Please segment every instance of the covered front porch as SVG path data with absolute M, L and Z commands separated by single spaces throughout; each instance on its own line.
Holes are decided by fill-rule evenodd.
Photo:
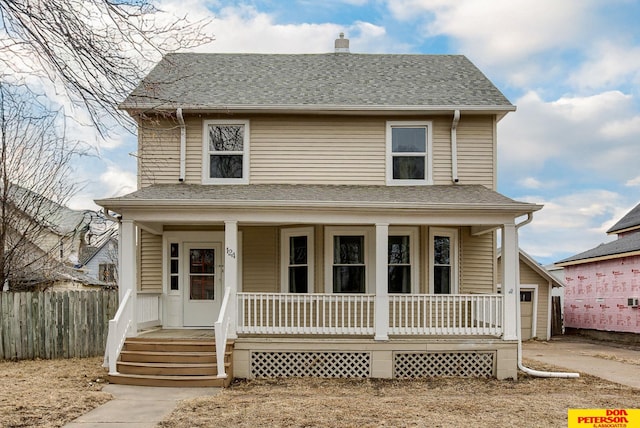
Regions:
M 362 369 L 372 377 L 400 377 L 402 361 L 416 360 L 415 367 L 434 366 L 433 357 L 455 367 L 473 365 L 480 361 L 498 378 L 516 377 L 518 252 L 516 218 L 534 211 L 538 207 L 513 201 L 479 186 L 461 186 L 453 200 L 476 197 L 481 203 L 425 203 L 422 198 L 434 189 L 417 189 L 412 201 L 396 202 L 347 201 L 296 201 L 194 200 L 187 196 L 183 202 L 122 197 L 102 204 L 121 215 L 120 310 L 111 327 L 108 355 L 110 370 L 117 372 L 115 363 L 126 336 L 136 336 L 141 328 L 214 328 L 217 349 L 224 350 L 228 341 L 234 341 L 234 375 L 241 377 L 257 377 L 272 373 L 288 373 L 259 367 L 325 366 L 330 373 L 333 361 L 351 361 L 359 355 L 371 363 L 344 363 Z M 496 229 L 501 231 L 503 294 L 496 292 Z M 217 376 L 226 377 L 221 360 Z

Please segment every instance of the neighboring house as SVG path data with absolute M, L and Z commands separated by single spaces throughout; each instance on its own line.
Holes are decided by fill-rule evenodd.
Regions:
M 14 265 L 9 284 L 5 284 L 5 288 L 14 289 L 27 289 L 50 286 L 59 283 L 78 283 L 83 284 L 93 282 L 78 272 L 74 272 L 72 268 L 78 263 L 79 255 L 85 246 L 84 237 L 89 230 L 95 213 L 87 210 L 73 210 L 32 191 L 12 183 L 8 193 L 10 202 L 7 208 L 10 213 L 7 218 L 7 249 L 14 252 Z
M 348 39 L 336 40 L 336 53 L 308 55 L 231 54 L 168 54 L 120 106 L 138 121 L 138 192 L 95 202 L 121 217 L 119 270 L 122 318 L 114 321 L 108 359 L 113 382 L 125 365 L 116 364 L 122 334 L 136 335 L 139 327 L 155 324 L 167 329 L 216 329 L 218 351 L 224 348 L 226 333 L 233 342 L 233 373 L 242 378 L 281 376 L 417 377 L 435 375 L 517 377 L 517 353 L 518 219 L 542 208 L 538 205 L 515 201 L 496 192 L 497 122 L 516 107 L 463 55 L 388 55 L 348 53 Z M 504 294 L 497 294 L 497 229 L 502 231 Z M 218 363 L 219 377 L 227 375 Z
M 566 328 L 628 333 L 640 333 L 640 308 L 638 302 L 640 298 L 640 204 L 639 204 L 607 231 L 608 234 L 617 234 L 617 239 L 560 261 L 555 264 L 564 268 L 566 288 L 564 310 Z
M 525 252 L 520 250 L 519 258 L 520 294 L 521 336 L 522 341 L 534 338 L 544 340 L 550 340 L 552 333 L 552 290 L 562 288 L 564 284 L 554 276 Z M 498 254 L 498 270 L 499 276 L 501 271 L 501 255 Z M 501 276 L 497 281 L 501 282 Z
M 81 254 L 80 267 L 87 275 L 105 284 L 113 286 L 117 284 L 118 243 L 118 236 L 117 229 L 113 228 L 106 232 L 88 246 L 85 247 L 83 253 Z

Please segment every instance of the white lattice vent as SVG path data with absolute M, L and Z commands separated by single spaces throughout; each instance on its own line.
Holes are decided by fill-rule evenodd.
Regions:
M 334 378 L 365 378 L 370 376 L 371 357 L 369 352 L 252 352 L 251 357 L 251 372 L 253 377 L 260 378 L 289 377 L 311 377 Z
M 450 353 L 441 352 L 437 353 L 394 353 L 394 378 L 403 378 L 442 377 L 493 377 L 494 367 L 494 352 L 464 352 Z

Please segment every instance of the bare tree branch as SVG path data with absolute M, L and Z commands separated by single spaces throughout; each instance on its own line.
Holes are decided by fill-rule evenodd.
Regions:
M 101 117 L 106 113 L 121 124 L 130 123 L 124 114 L 117 110 L 117 105 L 131 92 L 151 66 L 164 54 L 210 42 L 212 38 L 205 35 L 204 28 L 210 21 L 204 20 L 189 22 L 186 17 L 171 18 L 156 8 L 148 0 L 0 0 L 0 22 L 6 34 L 6 38 L 0 38 L 0 68 L 20 72 L 22 68 L 31 66 L 34 73 L 37 69 L 43 76 L 60 85 L 73 102 L 88 112 L 94 124 L 103 136 L 108 130 Z

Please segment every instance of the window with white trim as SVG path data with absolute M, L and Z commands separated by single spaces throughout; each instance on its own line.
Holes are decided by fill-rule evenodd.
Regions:
M 431 228 L 429 233 L 430 249 L 429 267 L 430 289 L 430 294 L 454 294 L 458 293 L 458 233 L 457 229 L 435 228 Z
M 313 227 L 307 227 L 303 228 L 290 228 L 281 230 L 281 265 L 282 271 L 281 276 L 282 292 L 289 293 L 312 293 L 314 289 L 314 231 Z
M 417 228 L 407 227 L 391 227 L 389 231 L 388 242 L 388 293 L 393 294 L 406 294 L 418 292 L 418 283 L 419 279 L 418 264 L 419 256 L 418 233 Z
M 372 229 L 364 228 L 338 227 L 326 227 L 325 232 L 325 259 L 331 262 L 325 264 L 326 293 L 367 293 L 370 288 L 369 283 L 369 266 L 373 266 L 371 259 L 374 252 L 373 241 L 370 237 Z
M 247 184 L 249 175 L 249 120 L 205 120 L 203 128 L 203 184 Z
M 386 179 L 388 185 L 421 185 L 432 184 L 432 122 L 400 121 L 388 121 L 386 125 L 387 169 Z

